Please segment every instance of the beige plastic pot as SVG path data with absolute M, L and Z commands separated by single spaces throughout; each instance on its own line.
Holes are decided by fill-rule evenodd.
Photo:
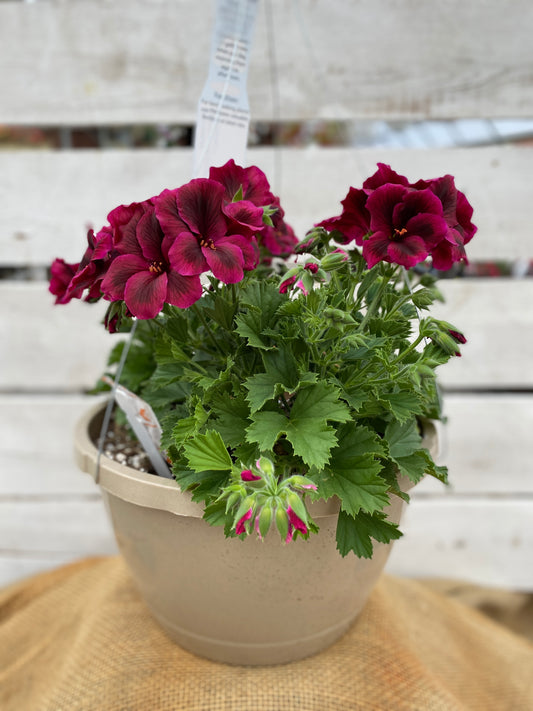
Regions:
M 359 559 L 352 555 L 342 558 L 336 549 L 335 537 L 338 501 L 318 502 L 310 505 L 310 511 L 320 528 L 319 534 L 285 545 L 274 531 L 262 542 L 253 536 L 245 540 L 225 538 L 221 528 L 209 526 L 202 518 L 202 509 L 171 480 L 137 471 L 101 456 L 99 482 L 113 525 L 119 548 L 141 593 L 153 615 L 171 638 L 185 649 L 207 658 L 232 664 L 253 665 L 286 663 L 317 653 L 337 640 L 349 627 L 363 607 L 389 556 L 391 545 L 375 544 L 372 560 Z M 103 412 L 99 405 L 87 413 L 79 422 L 76 431 L 76 455 L 80 468 L 95 477 L 97 452 L 94 442 L 99 434 Z M 394 496 L 389 511 L 390 520 L 400 522 L 403 502 Z M 432 450 L 436 445 L 436 431 L 429 422 L 424 444 Z M 401 484 L 406 491 L 410 482 L 402 480 Z

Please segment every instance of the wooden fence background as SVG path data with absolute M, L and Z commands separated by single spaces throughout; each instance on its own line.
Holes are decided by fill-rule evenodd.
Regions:
M 85 393 L 101 372 L 111 340 L 100 326 L 98 308 L 79 303 L 54 308 L 42 271 L 56 255 L 75 261 L 82 254 L 86 224 L 102 225 L 109 209 L 183 183 L 190 178 L 191 149 L 27 150 L 0 148 L 0 265 L 8 275 L 33 275 L 34 279 L 0 279 L 0 584 L 87 555 L 114 552 L 115 546 L 97 487 L 73 465 L 71 438 L 74 421 L 92 400 Z M 533 117 L 533 6 L 529 0 L 431 3 L 420 0 L 317 0 L 311 3 L 286 0 L 262 0 L 256 27 L 249 79 L 252 118 L 270 121 L 275 111 L 267 47 L 271 22 L 274 30 L 279 96 L 278 120 L 424 119 Z M 441 283 L 448 300 L 440 313 L 466 331 L 470 343 L 442 375 L 449 423 L 444 432 L 443 462 L 449 464 L 452 487 L 423 481 L 405 517 L 405 538 L 395 546 L 388 572 L 412 576 L 454 577 L 508 588 L 533 589 L 533 481 L 529 438 L 533 425 L 533 279 L 501 277 L 448 280 Z M 206 77 L 213 12 L 212 4 L 195 0 L 78 0 L 25 3 L 8 0 L 0 3 L 0 123 L 19 126 L 103 126 L 194 122 L 198 97 Z M 281 195 L 288 219 L 301 234 L 314 222 L 336 213 L 349 185 L 358 185 L 382 160 L 413 179 L 452 173 L 475 207 L 478 234 L 470 246 L 471 260 L 528 263 L 533 254 L 530 211 L 533 198 L 533 145 L 496 145 L 477 148 L 422 150 L 287 147 L 250 150 L 248 160 L 272 174 L 277 163 L 275 191 Z

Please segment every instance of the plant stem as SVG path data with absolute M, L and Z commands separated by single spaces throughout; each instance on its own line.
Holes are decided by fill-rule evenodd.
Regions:
M 359 325 L 359 330 L 363 330 L 368 321 L 374 314 L 379 306 L 381 300 L 385 292 L 390 278 L 385 275 L 382 275 L 382 282 L 380 286 L 377 294 L 368 307 L 365 315 L 362 321 Z
M 201 311 L 195 303 L 191 307 L 200 320 L 212 344 L 215 348 L 221 355 L 225 357 L 224 353 L 217 342 L 210 328 Z
M 394 359 L 389 365 L 395 365 L 399 362 L 404 359 L 406 355 L 413 351 L 417 346 L 423 340 L 424 336 L 420 334 L 414 342 Z

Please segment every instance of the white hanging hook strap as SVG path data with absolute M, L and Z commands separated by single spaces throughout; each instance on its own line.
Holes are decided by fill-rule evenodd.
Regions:
M 207 177 L 210 166 L 223 164 L 232 157 L 239 164 L 244 166 L 250 116 L 246 86 L 251 45 L 258 0 L 217 0 L 215 24 L 212 40 L 209 73 L 198 107 L 194 144 L 193 177 Z

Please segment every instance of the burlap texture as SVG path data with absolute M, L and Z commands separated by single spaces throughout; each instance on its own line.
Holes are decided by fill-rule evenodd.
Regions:
M 404 711 L 531 711 L 533 707 L 533 647 L 529 641 L 467 606 L 416 582 L 384 577 L 376 587 L 362 615 L 347 634 L 330 649 L 314 657 L 288 665 L 273 667 L 232 667 L 197 658 L 170 642 L 149 616 L 119 557 L 80 562 L 14 585 L 0 593 L 0 707 L 1 711 L 210 711 Z

